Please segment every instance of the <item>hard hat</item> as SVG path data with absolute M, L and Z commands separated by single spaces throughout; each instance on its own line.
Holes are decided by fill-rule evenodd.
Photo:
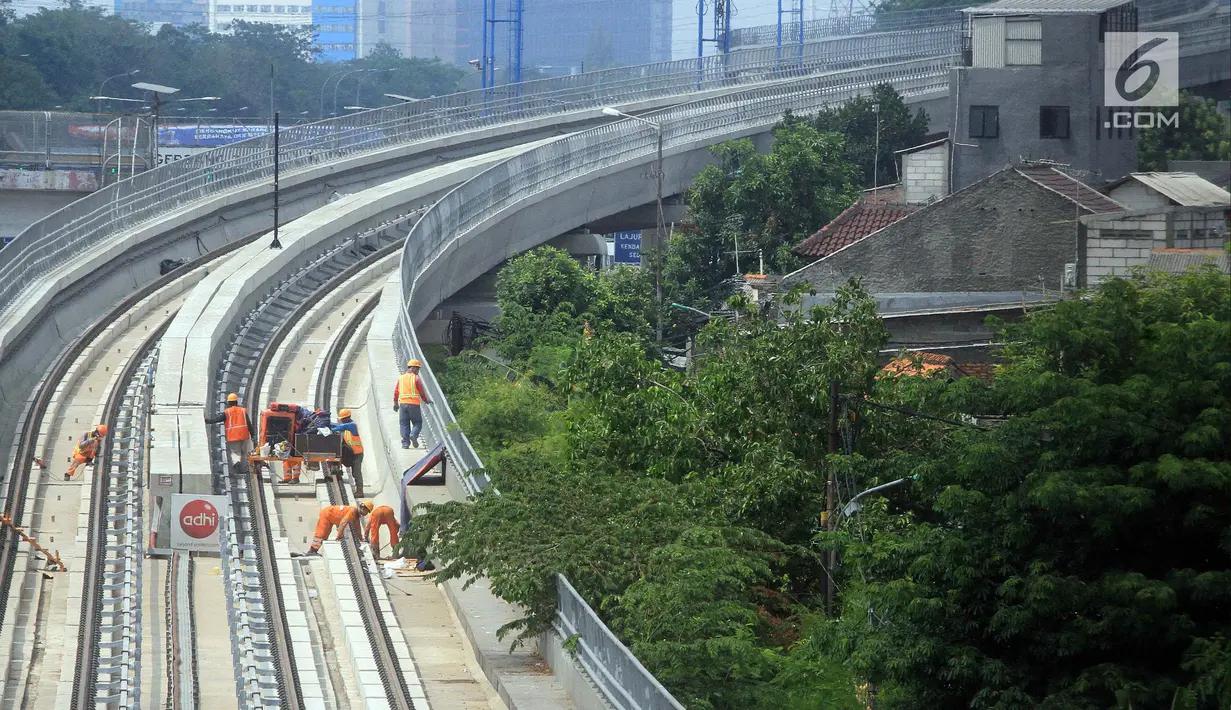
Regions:
M 237 394 L 236 393 L 232 393 L 228 395 L 227 400 L 229 402 L 238 402 L 239 399 Z
M 374 510 L 374 501 L 371 499 L 367 499 L 363 501 L 362 500 L 361 505 L 366 511 L 370 512 Z
M 103 424 L 99 424 L 96 428 L 99 434 L 105 435 L 109 432 L 107 425 Z
M 421 362 L 417 359 L 411 359 L 408 363 L 408 367 L 421 367 Z
M 338 413 L 340 418 L 347 418 L 351 416 L 351 411 L 348 409 L 342 408 L 344 409 L 340 409 Z

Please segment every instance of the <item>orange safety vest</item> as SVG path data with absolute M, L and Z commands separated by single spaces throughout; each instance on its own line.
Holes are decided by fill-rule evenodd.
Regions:
M 343 442 L 350 447 L 352 451 L 352 453 L 358 455 L 363 453 L 364 451 L 360 437 L 356 434 L 351 433 L 349 430 L 343 430 Z
M 391 506 L 377 506 L 369 515 L 368 521 L 365 531 L 369 536 L 373 530 L 377 530 L 383 525 L 398 526 L 396 515 Z
M 74 456 L 80 456 L 89 459 L 93 459 L 97 455 L 98 441 L 88 433 L 83 439 L 76 444 L 74 451 Z
M 357 507 L 353 506 L 332 505 L 322 509 L 319 518 L 319 520 L 335 526 L 345 526 L 358 517 L 359 512 Z
M 420 396 L 417 385 L 417 376 L 408 372 L 403 374 L 399 377 L 398 384 L 398 404 L 405 404 L 420 405 Z
M 236 405 L 227 408 L 225 411 L 225 425 L 226 441 L 233 442 L 245 440 L 250 440 L 251 436 L 247 423 L 247 419 L 246 410 L 241 406 Z

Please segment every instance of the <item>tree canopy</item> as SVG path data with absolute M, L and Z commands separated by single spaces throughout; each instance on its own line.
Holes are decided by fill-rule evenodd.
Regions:
M 1169 160 L 1231 160 L 1231 122 L 1226 115 L 1217 111 L 1217 103 L 1213 100 L 1182 92 L 1179 113 L 1179 128 L 1163 127 L 1139 131 L 1139 167 L 1145 171 L 1167 171 Z
M 863 96 L 823 110 L 809 120 L 819 131 L 839 134 L 845 137 L 843 154 L 847 161 L 858 167 L 859 183 L 864 189 L 879 185 L 890 185 L 900 181 L 895 152 L 922 144 L 928 134 L 928 116 L 922 108 L 913 114 L 902 98 L 890 84 L 880 84 L 873 89 L 871 96 Z M 876 136 L 879 124 L 879 142 Z M 874 167 L 876 172 L 875 182 L 873 178 Z
M 1108 281 L 1086 296 L 1032 312 L 1022 324 L 1001 326 L 1001 364 L 993 382 L 878 375 L 886 333 L 871 298 L 853 283 L 831 305 L 803 314 L 788 308 L 782 322 L 745 309 L 738 324 L 716 319 L 702 331 L 690 370 L 670 371 L 646 351 L 644 337 L 607 326 L 588 338 L 573 319 L 560 338 L 573 354 L 541 381 L 485 365 L 481 374 L 451 365 L 444 381 L 465 430 L 481 443 L 491 482 L 502 493 L 429 508 L 419 519 L 433 538 L 442 578 L 488 577 L 496 594 L 523 606 L 526 616 L 507 629 L 531 636 L 554 616 L 554 574 L 563 573 L 650 670 L 690 709 L 753 708 L 854 709 L 872 692 L 879 708 L 1225 708 L 1231 674 L 1231 428 L 1231 278 L 1208 269 L 1175 277 L 1155 274 Z M 594 298 L 558 255 L 545 251 L 519 263 L 500 291 L 534 315 L 592 313 Z M 830 476 L 836 481 L 837 511 L 859 491 L 898 479 L 906 480 L 826 531 L 819 524 Z M 828 384 L 838 382 L 840 453 L 827 453 Z M 968 414 L 1004 416 L 1003 426 L 987 429 L 963 424 Z M 832 576 L 837 603 L 825 616 L 825 582 Z M 829 549 L 842 563 L 826 571 Z
M 49 109 L 57 105 L 67 110 L 96 111 L 98 103 L 89 99 L 111 77 L 103 89 L 105 95 L 140 98 L 128 85 L 139 80 L 178 87 L 182 97 L 217 96 L 222 100 L 209 105 L 217 116 L 269 116 L 271 67 L 275 108 L 288 118 L 333 113 L 333 81 L 321 99 L 326 79 L 335 72 L 353 69 L 388 70 L 348 77 L 338 88 L 338 104 L 376 107 L 389 103 L 382 95 L 387 92 L 419 97 L 451 93 L 464 72 L 435 60 L 404 58 L 388 46 L 379 46 L 366 58 L 338 64 L 313 62 L 314 50 L 311 30 L 237 21 L 229 34 L 210 33 L 199 24 L 178 29 L 167 24 L 151 35 L 142 24 L 75 3 L 58 10 L 43 10 L 10 22 L 0 21 L 0 109 Z M 137 69 L 139 75 L 115 77 Z

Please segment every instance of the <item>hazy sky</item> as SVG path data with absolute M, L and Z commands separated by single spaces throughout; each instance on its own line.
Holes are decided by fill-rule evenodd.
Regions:
M 673 0 L 673 58 L 678 59 L 696 56 L 697 14 L 697 0 Z M 778 0 L 734 0 L 733 28 L 775 24 L 777 20 Z M 831 4 L 831 0 L 804 0 L 807 18 L 822 17 L 827 14 Z M 713 24 L 712 10 L 714 0 L 705 0 L 707 9 L 706 22 L 706 37 L 711 36 Z M 792 0 L 782 0 L 784 9 L 792 7 Z M 712 43 L 707 43 L 707 54 L 711 51 Z

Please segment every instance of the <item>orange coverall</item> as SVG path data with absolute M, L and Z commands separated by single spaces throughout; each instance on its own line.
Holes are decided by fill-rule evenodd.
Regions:
M 366 530 L 373 554 L 374 559 L 380 559 L 380 530 L 383 526 L 388 530 L 390 545 L 396 549 L 399 537 L 399 527 L 394 510 L 389 506 L 378 506 L 373 510 L 368 519 Z
M 338 527 L 338 533 L 336 539 L 340 540 L 350 523 L 360 518 L 358 507 L 352 506 L 331 505 L 322 509 L 319 515 L 311 550 L 317 552 L 334 527 Z

